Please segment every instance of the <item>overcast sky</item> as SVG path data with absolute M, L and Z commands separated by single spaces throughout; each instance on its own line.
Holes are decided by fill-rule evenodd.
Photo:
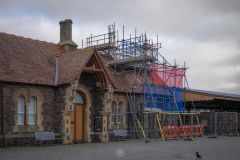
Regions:
M 169 62 L 173 64 L 175 58 L 178 65 L 182 66 L 185 61 L 188 68 L 187 73 L 187 77 L 190 88 L 230 93 L 240 94 L 240 0 L 138 0 L 68 0 L 43 0 L 39 1 L 25 0 L 0 0 L 0 32 L 6 33 L 49 42 L 58 43 L 60 39 L 59 30 L 59 21 L 67 19 L 72 19 L 73 23 L 73 41 L 81 47 L 83 38 L 84 44 L 87 37 L 100 34 L 107 33 L 109 25 L 115 22 L 117 30 L 121 33 L 123 24 L 125 28 L 125 37 L 130 34 L 134 35 L 136 27 L 138 36 L 146 31 L 149 39 L 156 39 L 157 35 L 159 36 L 159 41 L 163 43 L 160 52 Z

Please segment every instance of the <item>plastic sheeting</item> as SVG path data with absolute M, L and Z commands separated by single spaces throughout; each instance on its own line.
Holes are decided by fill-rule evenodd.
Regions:
M 184 69 L 180 68 L 173 67 L 161 65 L 159 64 L 152 64 L 151 76 L 154 82 L 154 84 L 163 85 L 171 87 L 178 87 L 182 88 L 183 87 L 183 83 Z
M 183 97 L 183 89 L 181 88 L 170 87 L 157 85 L 152 85 L 148 84 L 150 85 L 144 85 L 143 92 L 143 102 L 145 106 L 145 108 L 150 108 L 154 109 L 155 108 L 163 111 L 176 112 L 184 112 Z

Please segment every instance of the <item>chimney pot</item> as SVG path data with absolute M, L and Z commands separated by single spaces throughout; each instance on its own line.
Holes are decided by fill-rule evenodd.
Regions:
M 73 24 L 72 20 L 71 19 L 67 19 L 66 18 L 65 23 L 69 23 Z
M 66 52 L 70 51 L 75 50 L 77 49 L 77 45 L 76 43 L 72 41 L 72 25 L 73 23 L 71 19 L 66 19 L 65 21 L 61 21 L 59 22 L 60 28 L 60 42 L 58 43 Z
M 65 22 L 65 40 L 72 40 L 72 20 L 70 19 L 66 19 Z
M 61 42 L 65 40 L 65 22 L 64 21 L 60 21 L 59 23 L 60 27 L 60 42 Z

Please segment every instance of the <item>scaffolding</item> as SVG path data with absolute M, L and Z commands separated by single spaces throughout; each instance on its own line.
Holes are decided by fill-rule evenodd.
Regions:
M 122 33 L 123 33 L 121 40 L 119 37 L 118 31 L 115 30 L 115 24 L 108 27 L 108 33 L 87 38 L 86 47 L 95 46 L 99 52 L 108 56 L 106 63 L 111 70 L 113 74 L 118 74 L 123 75 L 130 74 L 135 78 L 131 84 L 125 80 L 121 86 L 125 87 L 127 97 L 129 105 L 129 112 L 132 118 L 134 131 L 133 132 L 134 138 L 147 139 L 150 132 L 153 136 L 152 130 L 157 123 L 161 126 L 160 121 L 161 116 L 159 113 L 174 113 L 172 119 L 175 116 L 185 112 L 184 105 L 183 91 L 187 88 L 189 89 L 186 77 L 186 72 L 187 68 L 185 64 L 181 68 L 177 64 L 175 60 L 172 66 L 159 52 L 161 45 L 158 41 L 158 34 L 156 40 L 157 40 L 155 44 L 152 39 L 148 39 L 146 32 L 137 37 L 137 29 L 135 29 L 135 36 L 130 35 L 128 39 L 125 39 L 124 30 L 124 25 Z M 141 107 L 138 110 L 137 98 L 142 97 Z M 154 115 L 146 114 L 146 112 L 155 112 L 159 114 Z M 153 123 L 152 119 L 156 119 Z

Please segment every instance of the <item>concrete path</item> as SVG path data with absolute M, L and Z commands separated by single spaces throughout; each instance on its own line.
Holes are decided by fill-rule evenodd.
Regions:
M 46 146 L 40 147 L 38 146 L 18 147 L 0 148 L 0 160 L 12 160 L 16 159 L 21 160 L 26 160 L 30 159 L 39 160 L 78 160 L 82 159 L 86 160 L 103 159 L 125 159 L 132 160 L 136 159 L 138 160 L 153 159 L 170 160 L 181 159 L 192 160 L 196 159 L 195 152 L 198 152 L 202 156 L 204 160 L 240 160 L 240 137 L 234 137 L 220 136 L 217 138 L 199 137 L 194 139 L 194 141 L 184 141 L 183 139 L 167 141 L 164 142 L 159 140 L 156 141 L 152 140 L 148 143 L 143 142 L 145 141 L 134 140 L 122 141 L 103 143 L 90 143 L 82 144 L 62 145 Z M 117 151 L 118 157 L 116 154 L 116 149 L 120 149 Z

